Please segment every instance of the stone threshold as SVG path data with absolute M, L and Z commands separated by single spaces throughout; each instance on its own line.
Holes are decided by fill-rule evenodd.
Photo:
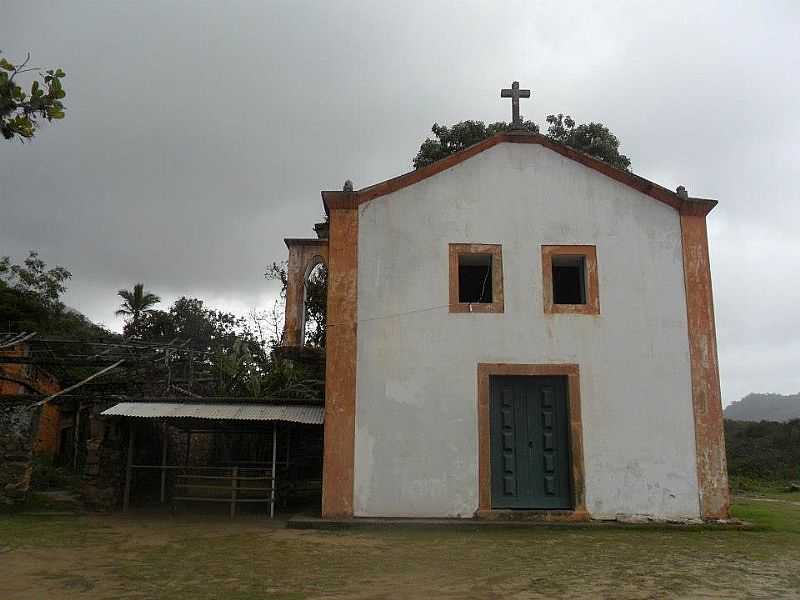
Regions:
M 469 518 L 422 518 L 358 517 L 338 519 L 326 519 L 304 515 L 297 515 L 288 519 L 286 527 L 292 529 L 343 530 L 352 529 L 404 529 L 435 528 L 480 530 L 481 529 L 535 528 L 542 529 L 643 529 L 666 530 L 732 530 L 753 529 L 752 523 L 732 519 L 721 521 L 676 521 L 654 520 L 641 521 L 617 520 L 596 520 L 562 521 L 529 519 L 515 520 L 492 520 Z

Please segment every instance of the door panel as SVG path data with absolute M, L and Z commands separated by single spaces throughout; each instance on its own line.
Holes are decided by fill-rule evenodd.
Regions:
M 565 377 L 492 376 L 491 380 L 490 433 L 491 438 L 492 508 L 557 509 L 568 509 L 571 505 L 571 491 L 566 384 Z

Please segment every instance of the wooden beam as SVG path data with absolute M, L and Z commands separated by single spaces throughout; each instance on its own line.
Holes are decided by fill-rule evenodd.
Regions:
M 128 512 L 130 500 L 130 496 L 134 447 L 135 427 L 134 422 L 131 418 L 129 421 L 129 437 L 127 461 L 124 493 L 123 502 L 123 512 Z
M 160 493 L 160 501 L 163 505 L 165 501 L 166 476 L 167 470 L 166 471 L 168 441 L 168 433 L 169 427 L 166 419 L 163 423 L 162 432 L 162 457 L 161 464 L 162 468 L 161 470 Z

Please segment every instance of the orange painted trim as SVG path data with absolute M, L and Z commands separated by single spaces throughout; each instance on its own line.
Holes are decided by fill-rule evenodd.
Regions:
M 728 482 L 716 339 L 713 299 L 705 215 L 681 215 L 681 224 L 691 375 L 692 401 L 695 427 L 696 457 L 701 516 L 707 519 L 728 518 L 730 510 L 730 494 Z
M 59 447 L 61 427 L 61 411 L 59 407 L 51 403 L 47 403 L 41 407 L 41 411 L 38 422 L 36 437 L 33 446 L 33 455 L 38 456 L 56 457 Z
M 449 248 L 449 313 L 504 313 L 503 275 L 502 260 L 502 247 L 498 244 L 478 244 L 450 243 Z M 492 256 L 492 303 L 459 303 L 459 292 L 458 263 L 459 255 L 482 254 Z
M 354 209 L 359 206 L 357 192 L 331 191 L 322 191 L 321 193 L 326 214 L 330 214 L 330 210 L 339 209 Z
M 498 134 L 424 167 L 376 184 L 355 192 L 323 191 L 322 196 L 326 212 L 335 208 L 354 208 L 373 199 L 412 185 L 448 169 L 500 143 L 538 144 L 579 163 L 674 208 L 684 214 L 702 213 L 707 214 L 717 203 L 713 200 L 694 198 L 684 199 L 676 193 L 653 182 L 625 170 L 614 167 L 603 161 L 556 142 L 540 134 L 511 132 Z
M 330 213 L 330 228 L 328 248 L 328 323 L 336 323 L 336 327 L 329 327 L 326 336 L 326 371 L 322 511 L 322 518 L 347 518 L 353 516 L 355 421 L 356 402 L 358 242 L 358 211 L 354 209 L 332 209 Z
M 490 426 L 490 377 L 510 375 L 525 376 L 567 376 L 572 485 L 573 511 L 522 511 L 523 519 L 526 512 L 542 515 L 551 514 L 565 515 L 573 520 L 587 520 L 589 516 L 586 510 L 585 495 L 585 478 L 579 368 L 578 364 L 531 364 L 479 363 L 477 370 L 478 451 L 478 473 L 479 505 L 477 516 L 491 518 L 507 511 L 492 511 L 491 506 L 491 449 Z
M 595 245 L 544 245 L 541 247 L 542 257 L 543 290 L 544 314 L 569 314 L 600 315 L 598 263 Z M 552 262 L 553 256 L 583 256 L 585 260 L 585 266 L 586 304 L 554 304 L 553 298 Z

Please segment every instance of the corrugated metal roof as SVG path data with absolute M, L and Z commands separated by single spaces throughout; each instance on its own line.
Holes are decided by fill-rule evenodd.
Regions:
M 111 416 L 123 416 L 149 418 L 180 418 L 184 417 L 206 419 L 275 421 L 285 421 L 312 424 L 324 424 L 324 410 L 323 406 L 290 404 L 280 405 L 213 403 L 185 403 L 135 402 L 122 402 L 106 410 L 101 414 Z

